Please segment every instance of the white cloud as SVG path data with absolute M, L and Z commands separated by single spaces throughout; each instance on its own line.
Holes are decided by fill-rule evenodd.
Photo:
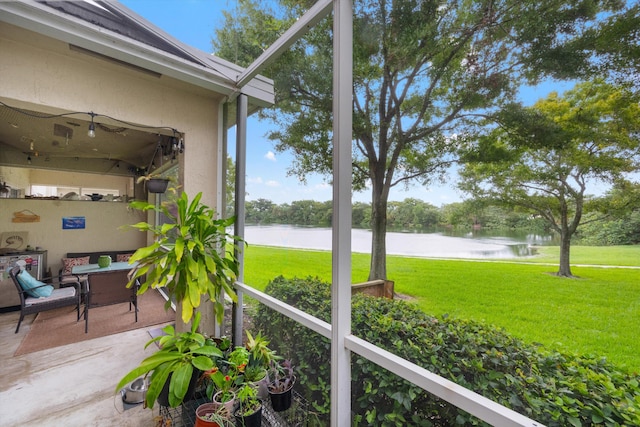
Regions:
M 270 181 L 266 181 L 265 185 L 269 187 L 279 187 L 280 185 L 280 183 L 278 181 L 274 180 L 268 180 Z
M 268 160 L 275 162 L 277 161 L 275 155 L 272 151 L 268 151 L 265 155 L 264 157 Z
M 333 188 L 331 186 L 331 185 L 325 182 L 324 182 L 317 184 L 313 187 L 318 190 L 324 190 Z
M 248 183 L 257 184 L 262 184 L 263 182 L 262 178 L 260 177 L 248 177 L 247 180 Z

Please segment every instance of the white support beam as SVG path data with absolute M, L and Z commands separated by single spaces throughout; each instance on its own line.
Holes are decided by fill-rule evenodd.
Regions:
M 235 188 L 235 198 L 234 205 L 236 220 L 234 227 L 234 234 L 244 240 L 245 225 L 246 159 L 247 112 L 248 114 L 248 100 L 246 95 L 240 94 L 236 101 L 237 105 L 236 118 L 236 165 Z M 236 346 L 242 345 L 243 333 L 243 295 L 241 290 L 237 290 L 237 302 L 233 305 L 232 324 L 233 341 Z M 235 255 L 239 263 L 238 281 L 244 281 L 244 246 L 238 245 L 235 250 Z
M 331 427 L 351 426 L 351 361 L 350 352 L 345 345 L 345 338 L 351 334 L 351 225 L 352 208 L 351 203 L 352 181 L 352 149 L 353 37 L 352 23 L 353 13 L 351 0 L 335 0 L 333 28 L 334 33 L 333 48 L 333 198 L 332 239 L 332 310 L 331 323 L 332 327 L 331 350 Z
M 254 298 L 263 304 L 288 317 L 306 327 L 316 332 L 326 338 L 331 338 L 331 325 L 294 307 L 253 288 L 243 283 L 237 282 L 235 287 L 250 296 Z
M 216 195 L 215 210 L 218 218 L 226 217 L 225 213 L 226 209 L 226 186 L 227 164 L 226 160 L 227 156 L 228 142 L 228 132 L 226 126 L 218 126 L 218 139 L 216 169 Z M 227 123 L 228 105 L 225 100 L 218 104 L 218 123 Z M 214 336 L 222 336 L 223 327 L 214 316 L 214 326 L 213 328 Z M 224 289 L 219 297 L 219 301 L 224 304 L 225 298 Z M 221 248 L 223 252 L 226 248 Z
M 250 81 L 268 64 L 277 58 L 294 43 L 331 12 L 332 0 L 319 0 L 281 36 L 271 45 L 251 64 L 238 76 L 236 83 L 237 87 L 241 88 Z

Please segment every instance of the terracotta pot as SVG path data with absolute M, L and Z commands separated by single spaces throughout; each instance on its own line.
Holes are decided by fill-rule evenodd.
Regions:
M 223 427 L 220 424 L 214 421 L 209 421 L 201 418 L 208 414 L 214 413 L 218 410 L 218 405 L 214 403 L 204 403 L 197 408 L 195 413 L 196 415 L 196 421 L 193 427 Z

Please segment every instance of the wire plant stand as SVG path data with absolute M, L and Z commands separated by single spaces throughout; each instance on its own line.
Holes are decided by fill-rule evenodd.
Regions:
M 291 407 L 285 411 L 277 412 L 273 409 L 269 398 L 262 400 L 263 407 L 262 412 L 262 427 L 305 427 L 307 424 L 308 404 L 304 398 L 293 390 L 293 395 Z M 194 399 L 184 402 L 181 406 L 174 408 L 160 406 L 160 415 L 163 427 L 191 427 L 195 425 L 196 420 L 195 411 L 201 404 L 210 402 L 205 393 L 201 391 L 197 391 Z

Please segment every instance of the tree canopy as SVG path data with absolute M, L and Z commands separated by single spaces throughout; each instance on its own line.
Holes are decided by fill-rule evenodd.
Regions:
M 543 218 L 560 235 L 561 247 L 558 275 L 571 276 L 570 262 L 570 245 L 572 237 L 581 223 L 586 204 L 590 199 L 588 190 L 601 182 L 621 186 L 629 177 L 628 173 L 640 171 L 640 98 L 628 90 L 610 85 L 601 80 L 579 84 L 562 96 L 554 92 L 528 109 L 513 105 L 501 111 L 496 117 L 500 125 L 491 132 L 479 138 L 464 151 L 465 164 L 460 173 L 462 178 L 461 188 L 477 197 L 491 200 L 505 205 L 522 207 Z
M 455 154 L 466 126 L 482 115 L 497 111 L 513 97 L 517 88 L 524 82 L 533 83 L 547 77 L 572 79 L 595 72 L 595 64 L 605 52 L 613 55 L 622 49 L 596 49 L 595 42 L 607 27 L 608 35 L 632 30 L 633 13 L 622 27 L 615 25 L 615 17 L 625 6 L 625 2 L 589 0 L 526 2 L 518 0 L 444 1 L 397 0 L 354 0 L 353 170 L 355 190 L 370 189 L 372 196 L 371 210 L 372 248 L 370 279 L 386 278 L 386 218 L 389 193 L 393 187 L 415 183 L 427 185 L 445 177 L 447 170 L 456 160 Z M 330 175 L 332 165 L 332 67 L 331 63 L 332 33 L 330 20 L 323 20 L 263 73 L 274 78 L 277 108 L 261 112 L 278 126 L 269 136 L 278 151 L 289 151 L 296 156 L 290 172 L 303 180 L 311 172 Z M 213 50 L 220 56 L 246 66 L 261 54 L 311 2 L 303 0 L 281 0 L 277 10 L 257 1 L 243 0 L 233 14 L 228 13 L 223 27 L 216 31 Z

